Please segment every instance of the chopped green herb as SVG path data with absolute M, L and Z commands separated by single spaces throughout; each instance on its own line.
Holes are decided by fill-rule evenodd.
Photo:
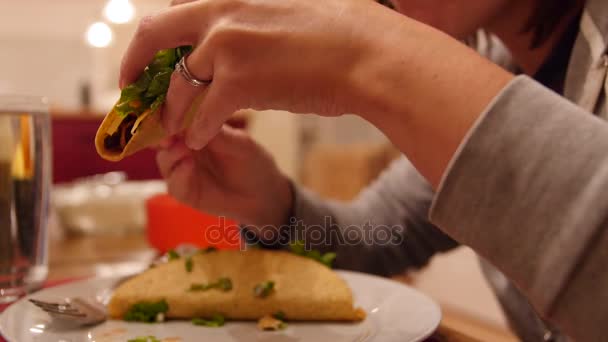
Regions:
M 255 296 L 261 298 L 265 298 L 269 296 L 274 290 L 274 284 L 276 284 L 272 281 L 265 281 L 255 286 L 253 291 Z
M 191 257 L 188 257 L 185 262 L 185 267 L 187 272 L 190 273 L 192 272 L 193 268 L 193 261 Z
M 193 47 L 191 46 L 181 46 L 176 49 L 176 54 L 178 62 L 182 57 L 183 57 L 187 55 L 192 51 Z
M 274 317 L 274 318 L 279 320 L 284 321 L 286 320 L 286 316 L 284 312 L 282 311 L 278 311 L 271 315 Z
M 263 249 L 260 243 L 258 242 L 253 242 L 249 244 L 248 244 L 247 248 L 252 250 L 256 250 Z
M 206 291 L 210 289 L 216 288 L 221 290 L 224 291 L 230 291 L 232 288 L 232 282 L 230 278 L 222 277 L 224 278 L 219 278 L 216 282 L 207 284 L 203 284 L 197 283 L 191 284 L 189 291 Z
M 115 109 L 118 115 L 124 117 L 130 114 L 134 114 L 138 116 L 149 108 L 156 110 L 162 103 L 168 90 L 171 76 L 178 61 L 184 56 L 191 51 L 192 46 L 184 46 L 173 49 L 165 49 L 157 52 L 152 61 L 144 70 L 138 79 L 133 83 L 124 88 L 121 92 L 121 96 Z
M 170 261 L 175 260 L 180 258 L 180 255 L 174 250 L 170 250 L 167 252 L 168 260 Z
M 336 257 L 336 253 L 330 252 L 323 254 L 316 250 L 307 250 L 303 241 L 295 241 L 290 244 L 290 249 L 292 253 L 312 259 L 317 261 L 331 268 L 333 263 Z
M 124 317 L 125 321 L 152 323 L 157 322 L 169 309 L 168 303 L 164 299 L 157 302 L 140 302 L 133 305 L 127 312 Z
M 147 336 L 145 337 L 139 337 L 132 339 L 130 339 L 126 342 L 160 342 L 162 341 L 153 336 Z
M 333 263 L 337 256 L 337 254 L 333 252 L 329 252 L 324 254 L 321 256 L 321 262 L 329 267 L 331 267 Z
M 166 93 L 169 86 L 170 81 L 173 70 L 173 68 L 169 67 L 165 67 L 160 69 L 156 75 L 155 75 L 150 83 L 148 88 L 144 96 L 147 98 L 155 98 Z
M 291 243 L 290 244 L 290 248 L 291 252 L 298 255 L 302 255 L 306 254 L 307 250 L 306 252 L 305 243 L 302 241 L 298 240 Z
M 211 288 L 206 284 L 193 283 L 195 284 L 191 284 L 189 291 L 195 292 L 200 291 L 205 291 Z
M 214 314 L 211 318 L 212 319 L 194 318 L 192 321 L 193 324 L 198 326 L 215 327 L 220 327 L 224 325 L 225 323 L 225 317 L 219 314 Z
M 219 288 L 225 291 L 228 291 L 232 289 L 232 282 L 230 278 L 220 278 L 218 281 Z
M 200 249 L 199 253 L 201 254 L 205 254 L 215 252 L 218 250 L 216 247 L 211 246 L 206 248 Z
M 268 315 L 264 316 L 258 320 L 258 328 L 265 331 L 272 331 L 281 330 L 287 328 L 287 324 L 284 320 L 284 315 L 282 312 L 278 312 L 272 315 Z
M 153 112 L 154 112 L 163 104 L 166 97 L 166 95 L 162 94 L 164 95 L 159 95 L 156 99 L 150 106 L 150 110 Z
M 279 329 L 283 329 L 287 328 L 288 324 L 284 321 L 286 321 L 286 316 L 284 312 L 280 311 L 276 312 L 271 316 L 274 318 L 281 321 L 281 324 L 279 325 Z

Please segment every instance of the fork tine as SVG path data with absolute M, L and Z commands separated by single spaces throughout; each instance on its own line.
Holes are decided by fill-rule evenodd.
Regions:
M 70 308 L 66 308 L 51 306 L 37 306 L 45 310 L 57 312 L 74 313 L 79 313 L 79 311 L 78 309 Z
M 52 308 L 41 308 L 45 311 L 51 314 L 57 315 L 61 315 L 73 317 L 86 317 L 86 314 L 82 313 L 78 311 L 72 312 L 74 311 L 64 311 Z
M 38 300 L 36 299 L 29 299 L 30 302 L 49 314 L 53 320 L 54 319 L 76 323 L 79 325 L 89 325 L 101 323 L 107 319 L 107 314 L 104 308 L 100 308 L 95 305 L 95 303 L 90 303 L 85 300 L 78 297 L 65 298 L 65 302 L 56 303 Z
M 82 318 L 86 317 L 86 314 L 79 312 L 69 312 L 52 310 L 46 309 L 42 309 L 45 311 L 55 315 L 63 316 L 67 316 L 77 318 Z
M 73 307 L 68 303 L 63 304 L 55 303 L 50 303 L 48 302 L 31 300 L 32 303 L 37 306 L 41 308 L 58 309 L 56 310 L 67 311 L 77 311 L 79 310 Z
M 30 299 L 30 302 L 47 312 L 54 314 L 70 316 L 75 317 L 86 317 L 86 314 L 82 313 L 78 309 L 71 307 L 69 303 L 63 304 L 46 302 L 37 300 Z
M 46 305 L 51 306 L 49 305 L 57 306 L 62 305 L 62 304 L 51 302 L 43 301 L 35 299 L 31 299 L 30 297 L 29 301 L 34 304 L 37 305 Z

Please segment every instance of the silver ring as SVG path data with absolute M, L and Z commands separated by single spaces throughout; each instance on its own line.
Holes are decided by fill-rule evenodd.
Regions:
M 186 64 L 186 60 L 185 60 L 187 56 L 183 56 L 176 65 L 176 71 L 180 73 L 184 79 L 192 85 L 196 87 L 205 86 L 207 86 L 212 83 L 212 80 L 201 80 L 194 77 L 187 67 Z

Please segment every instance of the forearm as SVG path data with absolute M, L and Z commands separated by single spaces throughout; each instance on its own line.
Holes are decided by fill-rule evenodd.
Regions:
M 435 254 L 452 249 L 459 245 L 425 219 L 429 203 L 411 203 L 424 213 L 420 216 L 400 210 L 391 217 L 373 212 L 374 208 L 364 206 L 360 203 L 340 203 L 321 199 L 305 189 L 298 189 L 293 217 L 295 221 L 291 228 L 291 238 L 303 239 L 311 248 L 324 252 L 335 252 L 337 256 L 334 267 L 388 276 L 399 274 L 411 269 L 424 267 Z
M 519 77 L 499 95 L 477 123 L 453 159 L 439 190 L 431 214 L 432 221 L 491 262 L 509 277 L 528 297 L 540 313 L 560 324 L 560 328 L 576 340 L 594 341 L 607 334 L 603 323 L 608 314 L 607 306 L 596 304 L 608 302 L 608 275 L 605 271 L 608 260 L 608 232 L 606 222 L 608 207 L 608 195 L 604 190 L 608 183 L 608 156 L 608 124 L 526 77 Z
M 366 59 L 351 79 L 364 101 L 358 109 L 361 115 L 383 131 L 401 151 L 405 153 L 417 168 L 433 186 L 437 186 L 452 156 L 478 117 L 506 84 L 512 79 L 512 75 L 485 59 L 469 48 L 443 33 L 394 13 L 394 30 L 382 36 L 375 43 L 374 56 Z
M 311 192 L 295 185 L 292 220 L 284 230 L 283 241 L 277 246 L 276 241 L 271 241 L 270 247 L 280 247 L 296 239 L 304 240 L 309 247 L 325 252 L 332 251 L 337 253 L 336 267 L 384 275 L 400 273 L 409 268 L 418 268 L 424 266 L 436 253 L 454 248 L 458 244 L 432 225 L 428 219 L 428 212 L 434 191 L 404 157 L 395 162 L 372 184 L 367 188 L 352 202 L 339 202 L 322 199 Z

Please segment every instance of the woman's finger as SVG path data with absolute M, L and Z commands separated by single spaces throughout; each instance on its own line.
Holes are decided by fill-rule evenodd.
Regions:
M 197 87 L 189 83 L 178 71 L 173 73 L 167 94 L 166 100 L 161 113 L 161 119 L 164 127 L 168 134 L 176 134 L 182 131 L 192 118 L 186 116 L 192 116 L 197 114 L 198 110 L 198 106 L 197 97 L 201 95 L 208 86 Z M 187 58 L 186 63 L 190 63 Z
M 172 172 L 166 179 L 167 187 L 171 195 L 179 201 L 191 205 L 195 203 L 191 203 L 193 191 L 192 186 L 189 182 L 192 178 L 194 174 L 195 164 L 194 158 L 185 158 L 177 164 Z M 200 177 L 197 181 L 201 181 Z
M 176 141 L 169 146 L 160 150 L 157 154 L 157 163 L 160 171 L 163 178 L 168 178 L 179 163 L 183 160 L 190 157 L 192 153 L 182 141 Z
M 212 84 L 207 90 L 204 96 L 196 114 L 192 122 L 187 129 L 185 134 L 185 142 L 188 147 L 194 150 L 199 150 L 206 146 L 209 141 L 220 131 L 225 121 L 236 111 L 243 106 L 236 102 L 236 97 L 232 97 L 226 93 L 220 94 L 219 87 Z
M 123 58 L 120 73 L 120 85 L 123 87 L 135 81 L 157 52 L 162 49 L 173 48 L 184 45 L 195 45 L 205 33 L 209 18 L 204 16 L 209 13 L 204 8 L 209 1 L 197 1 L 168 8 L 154 15 L 144 17 L 140 22 L 135 34 Z

